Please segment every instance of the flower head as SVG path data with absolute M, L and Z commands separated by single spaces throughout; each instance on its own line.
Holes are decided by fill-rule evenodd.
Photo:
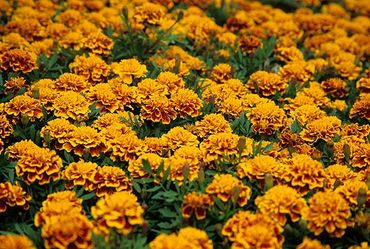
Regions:
M 200 149 L 204 156 L 204 162 L 211 162 L 215 160 L 224 159 L 227 157 L 235 157 L 238 153 L 238 145 L 239 137 L 236 135 L 231 133 L 221 132 L 223 133 L 218 133 L 211 135 L 200 144 Z
M 19 184 L 18 182 L 14 185 L 9 182 L 3 182 L 5 183 L 0 183 L 0 213 L 4 212 L 9 208 L 17 206 L 17 207 L 21 207 L 25 210 L 29 209 L 29 201 L 31 200 L 31 196 L 27 194 Z
M 341 120 L 336 117 L 332 116 L 326 116 L 328 117 L 323 117 L 319 119 L 317 119 L 307 124 L 307 125 L 303 131 L 302 131 L 301 135 L 304 140 L 311 143 L 315 142 L 319 139 L 322 139 L 326 141 L 329 141 L 336 136 L 340 132 Z
M 0 53 L 0 67 L 4 70 L 10 70 L 16 72 L 20 71 L 23 73 L 28 73 L 37 68 L 37 56 L 33 53 L 29 52 L 19 49 L 13 49 Z
M 171 101 L 173 104 L 175 109 L 180 117 L 183 118 L 187 116 L 187 115 L 191 117 L 196 117 L 200 115 L 201 113 L 201 109 L 203 105 L 202 102 L 196 93 L 189 89 L 179 89 L 178 91 L 174 92 L 171 96 Z
M 189 218 L 194 214 L 197 220 L 201 220 L 205 219 L 206 215 L 206 211 L 212 206 L 213 206 L 213 199 L 208 195 L 195 192 L 191 192 L 184 196 L 184 200 L 182 204 L 181 211 L 182 209 L 182 216 L 185 218 Z
M 140 64 L 140 62 L 135 59 L 124 59 L 126 60 L 122 60 L 118 63 L 112 63 L 111 66 L 113 73 L 117 74 L 121 78 L 123 82 L 127 84 L 131 84 L 133 80 L 133 78 L 140 78 L 144 76 L 146 74 L 147 70 L 145 65 Z
M 27 236 L 23 235 L 18 235 L 9 234 L 5 235 L 0 235 L 0 249 L 15 249 L 19 248 L 26 249 L 33 249 L 37 248 L 33 245 L 32 239 L 31 241 Z
M 86 120 L 90 111 L 89 108 L 89 103 L 84 96 L 80 95 L 78 92 L 70 91 L 66 91 L 60 93 L 53 103 L 54 115 L 57 117 L 74 120 L 75 121 L 79 121 Z
M 148 100 L 144 101 L 143 106 L 141 112 L 143 119 L 150 120 L 154 122 L 161 122 L 164 124 L 168 124 L 177 117 L 177 113 L 174 109 L 173 103 L 169 102 L 171 101 L 165 97 L 156 95 L 151 96 Z
M 247 83 L 248 88 L 255 92 L 260 92 L 264 96 L 269 96 L 273 95 L 277 92 L 283 93 L 285 90 L 287 86 L 287 82 L 286 81 L 282 79 L 280 75 L 263 71 L 257 71 L 251 75 Z

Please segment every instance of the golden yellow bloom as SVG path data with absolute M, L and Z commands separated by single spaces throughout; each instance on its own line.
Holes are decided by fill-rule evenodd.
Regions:
M 29 201 L 31 200 L 31 196 L 26 193 L 19 184 L 18 182 L 14 185 L 9 182 L 3 182 L 5 183 L 0 183 L 0 213 L 2 213 L 6 211 L 9 207 L 14 207 L 16 206 L 21 207 L 25 210 L 29 210 Z M 0 247 L 1 249 L 1 244 Z
M 195 124 L 194 130 L 191 131 L 197 135 L 197 136 L 201 138 L 205 138 L 213 134 L 220 133 L 220 132 L 231 133 L 232 131 L 230 124 L 221 114 L 209 114 L 203 117 L 203 119 L 199 121 L 196 121 Z
M 195 192 L 191 192 L 184 196 L 184 200 L 181 207 L 182 212 L 182 216 L 185 218 L 190 218 L 193 214 L 194 213 L 197 220 L 201 220 L 205 219 L 206 215 L 206 211 L 212 206 L 213 206 L 213 200 L 209 195 Z
M 253 35 L 242 35 L 239 40 L 239 47 L 244 53 L 249 54 L 253 53 L 257 48 L 262 47 L 262 43 L 259 38 Z
M 19 142 L 17 142 L 11 146 L 7 147 L 6 150 L 7 155 L 9 159 L 16 160 L 18 160 L 27 153 L 28 150 L 34 148 L 39 148 L 33 141 L 29 140 L 23 140 Z
M 41 104 L 39 100 L 32 98 L 26 95 L 20 95 L 15 97 L 5 104 L 5 113 L 10 116 L 10 120 L 12 120 L 12 123 L 16 123 L 20 120 L 22 116 L 25 116 L 29 118 L 32 122 L 36 119 L 40 119 L 43 115 L 41 107 Z
M 296 47 L 292 46 L 291 47 L 287 47 L 281 46 L 282 47 L 278 47 L 275 51 L 275 58 L 280 61 L 282 61 L 286 63 L 293 63 L 297 61 L 303 61 L 304 59 L 303 53 Z
M 197 146 L 199 143 L 196 136 L 194 135 L 190 132 L 186 130 L 182 127 L 174 127 L 167 133 L 161 136 L 167 148 L 172 150 L 174 151 L 183 146 Z
M 76 10 L 71 9 L 67 9 L 67 10 L 57 16 L 57 21 L 64 24 L 69 27 L 77 26 L 83 19 L 83 18 L 80 12 Z
M 174 92 L 171 96 L 171 101 L 173 104 L 175 109 L 180 117 L 183 118 L 187 116 L 187 115 L 191 117 L 196 117 L 200 115 L 201 113 L 201 109 L 203 105 L 202 102 L 196 93 L 189 89 L 179 89 L 178 91 Z
M 61 37 L 60 43 L 62 47 L 66 49 L 69 48 L 70 48 L 77 51 L 81 50 L 84 46 L 84 39 L 85 39 L 82 33 L 80 32 L 69 31 L 65 36 Z
M 290 113 L 290 115 L 292 118 L 298 120 L 301 125 L 305 125 L 314 121 L 315 120 L 320 119 L 326 116 L 326 113 L 320 109 L 317 105 L 303 105 L 298 107 Z
M 149 247 L 151 249 L 182 249 L 191 248 L 192 244 L 188 241 L 184 240 L 180 238 L 175 234 L 159 234 L 154 240 L 150 242 Z
M 144 222 L 143 215 L 144 211 L 138 202 L 136 196 L 130 193 L 124 192 L 117 192 L 111 195 L 108 195 L 98 200 L 95 207 L 94 205 L 91 209 L 92 215 L 95 221 L 96 227 L 97 232 L 102 234 L 106 236 L 109 235 L 109 229 L 115 229 L 119 234 L 127 235 L 132 232 L 137 225 L 142 225 Z
M 349 181 L 347 181 L 342 185 L 337 188 L 336 188 L 334 192 L 339 193 L 351 206 L 356 207 L 358 206 L 358 199 L 361 191 L 364 193 L 366 206 L 369 206 L 370 202 L 370 191 L 367 186 L 366 182 L 355 179 Z
M 247 87 L 254 92 L 260 93 L 264 96 L 269 96 L 273 95 L 277 92 L 283 93 L 285 90 L 287 86 L 287 82 L 281 78 L 281 76 L 277 74 L 263 71 L 257 71 L 250 75 L 250 77 L 247 83 Z
M 138 159 L 129 161 L 128 171 L 130 172 L 130 176 L 133 178 L 142 178 L 149 177 L 149 173 L 144 170 L 143 163 L 144 160 L 148 162 L 151 169 L 153 173 L 157 172 L 159 166 L 164 162 L 163 158 L 156 154 L 152 153 L 146 153 L 136 158 Z
M 153 95 L 164 96 L 168 95 L 168 91 L 167 86 L 157 82 L 158 81 L 149 78 L 147 79 L 145 79 L 139 82 L 137 87 L 138 93 L 140 99 L 147 99 L 151 97 Z
M 20 49 L 13 49 L 11 50 L 5 51 L 1 53 L 0 54 L 0 67 L 4 70 L 10 70 L 16 72 L 20 71 L 23 73 L 28 73 L 32 71 L 37 68 L 37 57 L 34 53 L 25 51 Z
M 361 67 L 357 67 L 353 62 L 349 61 L 344 61 L 338 64 L 334 64 L 334 66 L 337 71 L 341 77 L 346 78 L 349 80 L 356 80 L 361 70 Z
M 86 162 L 82 160 L 79 160 L 81 161 L 71 163 L 67 166 L 65 168 L 62 174 L 63 179 L 67 181 L 66 186 L 66 188 L 71 189 L 75 186 L 82 186 L 87 190 L 91 191 L 92 187 L 92 182 L 96 173 L 98 165 L 95 163 L 90 162 Z
M 167 86 L 169 92 L 172 93 L 173 93 L 180 89 L 184 88 L 185 84 L 182 78 L 175 74 L 176 73 L 168 72 L 161 72 L 157 77 L 156 81 L 161 84 Z
M 123 82 L 127 84 L 131 84 L 133 80 L 133 78 L 137 79 L 143 77 L 147 72 L 146 66 L 141 64 L 140 63 L 140 62 L 135 59 L 124 59 L 126 60 L 122 60 L 118 63 L 112 63 L 111 66 L 113 73 L 117 74 L 121 78 Z
M 303 242 L 297 246 L 297 249 L 330 249 L 330 246 L 328 245 L 324 245 L 318 240 L 313 239 L 313 240 L 306 237 L 303 240 Z
M 356 173 L 354 172 L 348 167 L 344 165 L 338 164 L 333 164 L 335 165 L 331 165 L 326 168 L 325 169 L 326 173 L 328 176 L 329 183 L 330 187 L 334 187 L 334 186 L 337 180 L 343 183 L 348 181 L 352 181 L 356 176 Z
M 180 155 L 175 155 L 170 157 L 165 160 L 165 166 L 163 172 L 169 168 L 170 168 L 169 177 L 171 181 L 177 181 L 178 184 L 181 185 L 185 179 L 185 175 L 187 176 L 187 180 L 192 181 L 196 179 L 198 177 L 200 168 L 200 164 L 195 164 L 191 162 L 194 161 L 190 158 L 181 157 Z M 162 176 L 163 174 L 159 175 Z
M 109 141 L 106 141 L 108 149 L 111 154 L 110 158 L 114 161 L 120 160 L 121 161 L 127 161 L 134 160 L 138 156 L 144 152 L 146 148 L 144 142 L 137 137 L 136 134 L 130 133 L 126 133 L 128 134 L 120 134 L 120 136 L 114 138 Z
M 296 82 L 302 84 L 308 81 L 311 77 L 313 73 L 313 72 L 312 68 L 309 68 L 308 65 L 303 62 L 293 62 L 295 63 L 290 63 L 285 65 L 280 69 L 279 74 L 281 75 L 282 79 L 292 83 Z
M 159 25 L 165 13 L 165 10 L 162 5 L 148 2 L 144 2 L 143 4 L 136 7 L 135 6 L 133 18 L 134 22 L 134 26 L 138 29 L 143 29 L 145 25 Z
M 144 137 L 144 142 L 147 148 L 147 151 L 151 153 L 155 153 L 161 156 L 163 156 L 167 154 L 167 152 L 165 148 L 166 145 L 163 139 L 162 138 L 154 137 L 146 137 L 145 139 Z
M 361 92 L 365 93 L 369 93 L 370 91 L 370 78 L 361 78 L 356 82 L 356 86 L 358 90 L 359 89 Z
M 86 80 L 92 83 L 98 83 L 102 81 L 109 75 L 110 69 L 108 65 L 99 57 L 93 54 L 91 54 L 88 58 L 84 55 L 80 56 L 76 56 L 74 60 L 69 66 L 69 67 L 75 74 L 83 76 Z
M 345 229 L 352 226 L 352 222 L 350 220 L 351 216 L 350 207 L 348 203 L 338 193 L 327 191 L 329 192 L 319 192 L 315 193 L 313 197 L 309 201 L 309 208 L 303 218 L 308 221 L 308 229 L 313 232 L 316 236 L 320 234 L 325 230 L 330 235 L 338 238 L 342 237 L 345 233 Z
M 211 79 L 218 83 L 223 83 L 232 78 L 232 69 L 230 65 L 228 64 L 223 63 L 216 65 L 212 70 Z
M 176 119 L 177 115 L 176 111 L 174 109 L 173 103 L 171 103 L 171 101 L 165 97 L 156 95 L 152 95 L 149 99 L 144 101 L 143 106 L 141 110 L 141 114 L 143 119 L 150 120 L 154 122 L 161 122 L 164 124 L 169 124 L 172 120 Z
M 251 196 L 251 189 L 247 186 L 243 185 L 241 181 L 229 174 L 218 174 L 214 176 L 214 177 L 211 183 L 206 187 L 206 193 L 211 196 L 219 198 L 221 201 L 226 202 L 230 200 L 239 204 L 239 206 L 245 206 Z
M 101 153 L 106 151 L 106 147 L 103 140 L 99 134 L 96 130 L 88 126 L 82 126 L 75 129 L 68 134 L 68 140 L 65 140 L 62 146 L 63 149 L 69 152 L 73 151 L 73 153 L 81 157 L 86 153 L 90 154 L 92 156 L 98 157 Z
M 90 111 L 89 108 L 89 103 L 84 96 L 80 95 L 78 92 L 70 91 L 64 91 L 66 92 L 61 92 L 55 100 L 53 104 L 54 114 L 57 117 L 68 119 L 71 119 L 75 121 L 82 121 L 87 119 Z
M 76 127 L 69 122 L 69 121 L 65 119 L 58 118 L 50 121 L 41 129 L 40 133 L 41 139 L 42 137 L 44 141 L 44 145 L 50 142 L 55 142 L 55 148 L 59 150 L 62 149 L 62 145 L 68 140 L 70 133 L 76 129 Z
M 330 94 L 331 95 L 336 98 L 342 98 L 346 96 L 347 94 L 347 85 L 345 81 L 339 78 L 331 78 L 322 82 L 322 87 L 326 93 Z
M 50 183 L 51 180 L 55 181 L 55 180 L 59 179 L 60 171 L 62 164 L 62 159 L 58 156 L 54 150 L 50 150 L 45 148 L 34 147 L 36 148 L 28 148 L 24 155 L 22 155 L 16 165 L 16 172 L 17 176 L 22 178 L 27 184 L 37 183 L 40 185 L 44 185 Z
M 120 107 L 120 103 L 117 99 L 117 97 L 114 93 L 110 85 L 105 83 L 100 83 L 90 88 L 89 87 L 88 91 L 85 96 L 91 102 L 96 104 L 96 108 L 100 108 L 101 109 L 101 113 L 113 112 L 117 111 Z
M 83 76 L 78 75 L 70 73 L 64 73 L 59 76 L 59 78 L 55 81 L 54 85 L 55 89 L 61 91 L 66 91 L 81 92 L 89 88 L 90 84 L 87 82 Z
M 90 33 L 83 41 L 83 44 L 91 53 L 99 55 L 109 55 L 111 52 L 112 47 L 113 49 L 113 41 L 108 37 L 101 32 L 92 32 L 94 33 Z
M 280 108 L 271 101 L 270 102 L 262 103 L 258 104 L 252 109 L 250 113 L 246 114 L 251 121 L 253 130 L 257 133 L 263 133 L 269 135 L 273 134 L 281 128 L 284 124 L 286 116 L 284 110 Z
M 204 157 L 204 162 L 211 162 L 215 160 L 220 160 L 231 159 L 237 156 L 239 151 L 238 150 L 238 145 L 239 137 L 233 133 L 222 132 L 211 135 L 200 144 L 200 149 Z
M 8 234 L 6 235 L 0 235 L 0 249 L 36 249 L 36 248 L 33 244 L 32 240 L 30 240 L 27 236 L 23 235 L 18 235 Z
M 360 245 L 356 246 L 352 246 L 347 249 L 368 249 L 370 245 L 369 246 L 368 242 L 362 242 Z
M 26 80 L 22 77 L 13 77 L 6 81 L 6 83 L 4 85 L 5 89 L 4 92 L 6 93 L 11 92 L 15 93 L 20 89 L 26 85 Z
M 258 196 L 255 201 L 256 204 L 261 213 L 267 215 L 275 220 L 282 226 L 286 225 L 288 215 L 293 222 L 297 222 L 301 217 L 303 212 L 306 207 L 306 202 L 295 189 L 288 186 L 282 185 L 277 185 L 268 190 L 263 196 Z
M 349 117 L 352 118 L 357 117 L 364 118 L 368 120 L 370 119 L 370 94 L 363 94 L 358 97 L 353 105 L 351 110 L 350 111 Z
M 315 120 L 310 123 L 307 124 L 305 128 L 301 133 L 302 138 L 306 141 L 312 143 L 316 142 L 318 139 L 322 139 L 326 141 L 330 141 L 340 132 L 341 120 L 334 116 L 326 116 L 328 117 L 323 117 Z
M 12 135 L 13 131 L 14 131 L 12 126 L 9 122 L 6 116 L 7 115 L 0 115 L 0 138 L 4 138 L 3 139 Z

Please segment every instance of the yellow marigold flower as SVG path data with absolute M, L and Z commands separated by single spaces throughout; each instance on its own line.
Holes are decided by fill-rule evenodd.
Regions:
M 28 73 L 38 68 L 37 65 L 37 58 L 36 54 L 19 49 L 11 49 L 13 50 L 8 50 L 1 53 L 0 54 L 0 67 L 4 70 L 10 70 L 16 72 Z
M 285 47 L 281 46 L 283 47 L 278 47 L 275 51 L 275 55 L 274 55 L 277 60 L 282 61 L 286 63 L 290 63 L 298 61 L 304 61 L 304 57 L 302 52 L 296 47 Z
M 152 95 L 149 99 L 144 101 L 141 111 L 142 118 L 146 120 L 150 120 L 154 122 L 161 122 L 164 124 L 169 124 L 172 120 L 176 119 L 177 115 L 176 111 L 174 110 L 173 103 L 169 102 L 171 101 L 165 97 L 156 95 Z
M 369 158 L 370 152 L 370 144 L 368 143 L 360 143 L 360 144 L 353 146 L 352 151 L 353 149 L 352 156 L 352 161 L 353 167 L 360 168 L 365 168 L 369 167 L 370 163 L 370 156 Z
M 217 84 L 213 82 L 212 81 L 211 85 L 207 86 L 205 90 L 202 92 L 202 96 L 203 100 L 204 101 L 208 103 L 213 103 L 217 106 L 215 107 L 220 107 L 225 100 L 229 98 L 238 98 L 237 94 L 228 85 L 223 83 Z
M 360 95 L 359 98 L 357 98 L 350 111 L 349 116 L 351 118 L 357 117 L 364 118 L 368 120 L 370 120 L 370 94 L 363 94 L 365 95 Z
M 336 183 L 336 181 L 339 181 L 343 183 L 348 181 L 352 181 L 356 176 L 356 173 L 354 172 L 348 167 L 344 165 L 338 164 L 333 164 L 335 165 L 331 165 L 326 168 L 325 169 L 326 173 L 328 176 L 330 187 L 334 187 L 334 186 Z
M 101 113 L 112 112 L 110 113 L 117 111 L 120 107 L 120 103 L 117 99 L 117 97 L 114 93 L 109 84 L 104 83 L 100 83 L 90 88 L 89 88 L 86 94 L 86 98 L 93 103 L 95 103 L 97 108 L 101 108 Z
M 146 25 L 159 25 L 161 21 L 165 14 L 165 10 L 163 6 L 159 4 L 156 4 L 148 2 L 144 2 L 143 4 L 136 7 L 135 6 L 134 12 L 133 19 L 135 23 L 134 26 L 138 29 L 143 29 L 145 24 Z
M 83 18 L 80 12 L 76 10 L 72 9 L 68 9 L 61 13 L 57 16 L 57 21 L 64 24 L 69 27 L 77 26 L 83 19 Z
M 112 79 L 109 83 L 109 84 L 113 92 L 116 96 L 116 98 L 120 103 L 121 108 L 128 107 L 128 108 L 132 108 L 132 104 L 134 103 L 138 103 L 140 99 L 139 98 L 137 87 L 133 86 L 130 86 L 124 83 L 116 82 L 115 83 Z
M 303 62 L 293 62 L 295 63 L 290 63 L 285 65 L 280 69 L 279 73 L 283 80 L 285 80 L 293 83 L 296 82 L 302 84 L 308 81 L 311 77 L 313 73 L 313 69 L 308 67 L 308 65 Z
M 370 91 L 370 78 L 361 78 L 356 82 L 356 86 L 358 90 L 359 89 L 361 92 L 365 93 L 369 93 Z
M 188 241 L 181 239 L 175 234 L 159 234 L 154 240 L 150 242 L 149 247 L 151 249 L 176 249 L 174 248 L 182 249 L 191 248 L 192 244 Z
M 262 47 L 262 43 L 259 38 L 253 35 L 242 35 L 239 40 L 239 47 L 244 53 L 249 54 L 253 53 L 257 48 Z
M 165 96 L 169 93 L 168 92 L 167 86 L 159 83 L 155 80 L 151 79 L 147 78 L 149 79 L 145 79 L 139 82 L 137 88 L 140 99 L 147 99 L 151 97 L 152 95 Z
M 257 71 L 252 74 L 249 79 L 247 83 L 247 87 L 254 92 L 260 93 L 264 96 L 269 96 L 273 95 L 277 92 L 283 93 L 285 90 L 287 86 L 287 82 L 281 78 L 281 76 L 277 74 L 263 71 Z
M 57 118 L 50 121 L 41 129 L 40 134 L 41 138 L 43 138 L 45 144 L 49 143 L 50 142 L 55 142 L 55 145 L 54 143 L 56 149 L 61 150 L 64 143 L 68 141 L 70 133 L 76 129 L 78 128 L 73 125 L 66 119 Z
M 314 105 L 304 105 L 300 106 L 291 112 L 290 116 L 294 119 L 296 119 L 300 124 L 305 125 L 314 121 L 315 120 L 320 119 L 326 116 L 326 113 L 319 108 L 318 106 Z
M 12 126 L 8 120 L 6 116 L 7 115 L 0 115 L 0 138 L 4 138 L 3 139 L 12 135 L 13 131 L 14 131 Z
M 71 31 L 64 36 L 60 39 L 60 43 L 62 47 L 66 49 L 69 48 L 73 49 L 73 50 L 77 51 L 81 50 L 84 46 L 84 39 L 85 39 L 82 33 L 81 32 L 77 32 Z
M 93 54 L 102 55 L 106 55 L 110 54 L 111 51 L 110 51 L 113 47 L 113 41 L 108 37 L 101 32 L 93 32 L 88 35 L 83 41 L 83 43 L 84 47 L 88 48 Z
M 187 175 L 187 180 L 191 181 L 195 180 L 198 177 L 200 168 L 200 164 L 193 164 L 191 158 L 186 158 L 175 155 L 177 156 L 172 156 L 166 159 L 165 161 L 165 165 L 164 172 L 168 167 L 170 168 L 169 177 L 172 181 L 177 181 L 179 185 L 183 185 L 182 184 L 185 178 L 184 176 Z
M 252 228 L 256 227 L 257 228 L 263 226 L 267 228 L 272 232 L 272 236 L 277 238 L 279 245 L 283 244 L 284 238 L 280 235 L 283 231 L 283 228 L 275 221 L 265 214 L 257 213 L 254 214 L 248 211 L 240 211 L 235 214 L 229 219 L 227 220 L 222 229 L 222 235 L 232 242 L 237 241 L 241 242 L 242 238 L 240 238 L 240 235 L 249 236 L 246 232 L 246 228 Z M 255 237 L 253 236 L 250 242 L 247 242 L 247 248 L 250 248 L 248 244 L 251 243 L 255 243 Z M 269 242 L 271 238 L 266 241 Z M 271 247 L 274 248 L 280 248 L 278 247 Z M 251 248 L 255 248 L 253 245 Z M 253 235 L 253 232 L 250 234 Z
M 232 132 L 232 130 L 229 122 L 220 114 L 208 114 L 201 120 L 195 122 L 195 126 L 193 131 L 192 132 L 196 134 L 198 137 L 202 138 L 206 138 L 213 134 L 216 134 L 221 132 L 230 133 Z
M 50 150 L 46 148 L 32 147 L 34 148 L 28 148 L 25 154 L 21 156 L 19 160 L 16 165 L 16 172 L 17 176 L 22 178 L 26 183 L 31 184 L 36 182 L 40 185 L 44 185 L 50 183 L 51 180 L 55 181 L 55 180 L 59 179 L 60 171 L 62 164 L 62 159 L 58 156 L 54 150 Z
M 0 249 L 15 249 L 19 248 L 26 249 L 36 249 L 36 248 L 33 244 L 32 240 L 30 240 L 27 236 L 23 235 L 18 235 L 9 234 L 5 235 L 0 235 Z
M 272 102 L 261 103 L 256 105 L 256 107 L 252 109 L 250 113 L 246 114 L 251 121 L 253 130 L 257 133 L 263 133 L 269 135 L 273 134 L 281 128 L 284 124 L 286 116 L 284 110 L 280 108 Z
M 98 200 L 95 207 L 94 205 L 91 209 L 92 215 L 95 221 L 97 231 L 105 236 L 109 235 L 109 229 L 115 229 L 119 234 L 127 235 L 132 232 L 137 225 L 142 225 L 144 222 L 143 215 L 144 211 L 138 202 L 136 196 L 130 193 L 124 192 L 117 192 L 111 195 L 108 195 Z
M 88 126 L 82 126 L 78 127 L 69 133 L 68 138 L 64 143 L 61 148 L 69 152 L 73 151 L 77 155 L 81 157 L 86 153 L 88 153 L 92 156 L 98 157 L 101 153 L 106 151 L 106 147 L 103 140 L 99 134 L 96 130 Z
M 307 124 L 303 131 L 301 133 L 302 138 L 306 141 L 312 143 L 316 142 L 318 139 L 322 139 L 326 141 L 330 141 L 340 132 L 341 120 L 334 116 L 326 116 L 328 117 L 323 117 L 319 119 L 317 119 Z
M 154 137 L 146 137 L 145 139 L 144 137 L 144 142 L 147 148 L 147 150 L 148 152 L 157 154 L 163 156 L 166 154 L 167 154 L 166 151 L 165 146 L 166 148 L 166 144 L 162 138 Z
M 133 160 L 136 158 L 146 150 L 144 142 L 137 137 L 135 133 L 129 132 L 131 133 L 122 134 L 121 133 L 119 137 L 116 137 L 109 141 L 107 141 L 107 147 L 111 154 L 110 158 L 114 161 L 120 160 L 121 161 L 128 161 Z
M 211 135 L 200 144 L 200 149 L 203 153 L 205 162 L 211 162 L 217 160 L 224 159 L 230 157 L 232 158 L 238 155 L 238 145 L 239 137 L 233 133 L 221 132 L 223 133 L 218 133 Z
M 90 87 L 90 84 L 86 81 L 84 77 L 76 74 L 68 73 L 64 73 L 59 76 L 59 78 L 54 82 L 54 86 L 56 90 L 63 91 L 67 91 L 80 92 L 84 91 Z
M 49 249 L 56 248 L 86 248 L 88 249 L 93 248 L 92 241 L 92 234 L 93 226 L 91 222 L 84 215 L 76 213 L 71 213 L 67 215 L 63 215 L 51 216 L 47 223 L 43 224 L 41 231 L 41 235 L 44 241 L 45 248 Z
M 324 170 L 323 166 L 320 162 L 313 159 L 308 155 L 300 154 L 294 154 L 292 159 L 287 162 L 287 166 L 282 174 L 282 178 L 302 194 L 306 194 L 310 190 L 318 188 L 324 188 L 325 183 L 327 179 L 327 176 Z
M 184 199 L 181 207 L 182 215 L 183 217 L 187 219 L 191 217 L 194 213 L 197 220 L 201 220 L 205 219 L 206 215 L 206 211 L 212 206 L 213 206 L 213 200 L 209 195 L 195 192 L 191 192 L 184 196 Z
M 202 102 L 196 93 L 189 89 L 179 89 L 179 90 L 172 94 L 171 97 L 171 101 L 173 104 L 175 109 L 180 117 L 183 118 L 187 116 L 187 115 L 191 117 L 196 117 L 200 115 L 201 113 L 201 109 L 203 105 Z
M 336 98 L 342 98 L 346 96 L 347 94 L 347 85 L 345 81 L 339 78 L 331 78 L 322 82 L 321 84 L 324 91 L 329 94 Z
M 170 72 L 161 72 L 157 77 L 156 81 L 161 84 L 167 86 L 169 92 L 172 93 L 177 91 L 177 90 L 185 87 L 185 84 L 183 79 L 174 73 Z
M 7 147 L 6 149 L 6 153 L 9 159 L 18 160 L 24 155 L 26 154 L 29 149 L 38 148 L 38 147 L 33 141 L 29 140 L 23 140 L 19 142 L 17 142 L 11 146 Z
M 10 120 L 14 121 L 12 123 L 18 122 L 21 118 L 23 116 L 29 117 L 32 122 L 43 117 L 42 109 L 41 108 L 41 104 L 39 100 L 32 98 L 26 95 L 21 95 L 15 97 L 5 104 L 5 113 L 10 116 Z
M 329 235 L 339 238 L 345 234 L 345 229 L 352 226 L 352 222 L 350 220 L 351 216 L 350 207 L 348 203 L 342 198 L 340 194 L 333 192 L 319 192 L 315 193 L 313 197 L 309 201 L 309 207 L 304 217 L 308 222 L 308 229 L 313 232 L 316 236 L 320 234 L 325 230 Z
M 122 120 L 122 118 L 126 118 L 124 114 L 112 113 L 107 113 L 100 116 L 95 120 L 91 126 L 96 129 L 99 130 L 103 130 L 109 128 L 110 126 L 117 125 L 126 125 L 125 121 Z M 130 129 L 128 126 L 126 127 L 129 129 Z
M 127 84 L 131 84 L 133 80 L 133 78 L 137 79 L 143 77 L 147 72 L 146 66 L 141 64 L 140 63 L 140 62 L 135 59 L 124 59 L 126 60 L 122 60 L 118 63 L 112 63 L 111 66 L 113 73 L 117 74 L 121 78 L 123 82 Z
M 223 83 L 232 78 L 232 69 L 230 65 L 228 64 L 223 63 L 216 65 L 212 70 L 211 76 L 212 80 L 213 80 L 218 83 Z
M 283 185 L 279 185 L 273 187 L 266 192 L 263 196 L 258 196 L 255 201 L 256 204 L 261 213 L 267 215 L 275 220 L 282 226 L 286 225 L 288 215 L 293 222 L 297 222 L 300 218 L 303 212 L 306 207 L 306 202 L 295 189 L 288 186 Z
M 341 77 L 346 78 L 349 80 L 356 80 L 361 70 L 361 67 L 357 67 L 353 62 L 349 61 L 344 61 L 338 64 L 334 64 L 334 66 L 337 71 Z
M 167 133 L 161 136 L 163 140 L 166 145 L 166 147 L 174 151 L 183 146 L 197 146 L 199 143 L 196 136 L 194 135 L 190 132 L 186 130 L 182 127 L 174 127 Z
M 128 171 L 130 172 L 130 176 L 133 178 L 142 178 L 149 177 L 149 173 L 144 170 L 143 166 L 143 162 L 144 160 L 148 162 L 152 172 L 156 173 L 160 165 L 164 162 L 163 158 L 156 154 L 152 153 L 146 153 L 136 158 L 138 159 L 129 161 Z
M 354 246 L 349 247 L 348 249 L 368 249 L 370 245 L 369 246 L 368 242 L 362 242 L 360 245 Z
M 82 121 L 87 119 L 90 111 L 89 108 L 89 103 L 84 96 L 80 95 L 78 92 L 70 91 L 64 91 L 66 92 L 61 92 L 55 100 L 53 104 L 54 114 L 57 117 L 74 120 L 75 121 Z
M 75 74 L 83 76 L 87 81 L 93 83 L 97 83 L 101 82 L 106 79 L 110 72 L 110 68 L 109 67 L 105 62 L 104 60 L 94 54 L 90 54 L 89 57 L 84 56 L 86 55 L 76 56 L 74 60 L 69 66 L 69 67 Z
M 29 203 L 27 203 L 31 200 L 31 196 L 26 193 L 19 184 L 18 182 L 14 185 L 9 182 L 3 182 L 5 183 L 0 183 L 0 213 L 1 213 L 5 212 L 8 208 L 9 207 L 14 207 L 16 206 L 21 207 L 25 210 L 29 210 Z M 1 249 L 1 244 L 0 247 Z
M 26 80 L 22 77 L 13 77 L 6 81 L 6 83 L 4 85 L 5 89 L 4 92 L 6 93 L 11 92 L 15 93 L 20 89 L 26 85 Z
M 91 175 L 94 177 L 90 180 L 93 184 L 89 187 L 89 191 L 94 191 L 98 197 L 99 197 L 111 194 L 115 192 L 124 191 L 131 192 L 131 182 L 126 176 L 124 171 L 118 167 L 112 166 L 104 166 L 98 168 L 95 174 Z
M 247 186 L 243 185 L 241 181 L 229 174 L 218 174 L 214 176 L 214 177 L 211 183 L 206 187 L 206 193 L 211 196 L 219 198 L 221 201 L 226 202 L 230 200 L 239 204 L 239 206 L 245 206 L 251 196 L 251 189 Z
M 354 179 L 355 180 L 345 181 L 344 184 L 336 188 L 334 192 L 339 193 L 349 204 L 350 205 L 356 207 L 358 206 L 358 200 L 361 190 L 364 193 L 366 206 L 369 206 L 370 202 L 370 191 L 367 186 L 366 182 Z
M 297 246 L 297 249 L 330 249 L 330 246 L 328 245 L 324 245 L 318 240 L 313 239 L 313 240 L 306 237 L 303 240 L 303 242 Z
M 82 186 L 87 190 L 91 191 L 92 187 L 92 182 L 96 173 L 98 165 L 95 163 L 90 162 L 86 162 L 82 160 L 79 160 L 81 161 L 71 163 L 67 166 L 66 167 L 62 173 L 63 179 L 69 182 L 66 183 L 66 188 L 71 189 L 75 186 Z

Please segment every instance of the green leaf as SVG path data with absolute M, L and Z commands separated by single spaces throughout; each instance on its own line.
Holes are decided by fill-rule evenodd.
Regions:
M 89 200 L 95 197 L 96 196 L 95 192 L 91 192 L 91 193 L 86 194 L 82 196 L 81 195 L 81 199 L 85 201 L 88 200 Z

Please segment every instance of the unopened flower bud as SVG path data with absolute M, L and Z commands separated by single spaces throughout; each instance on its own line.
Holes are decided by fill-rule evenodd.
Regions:
M 274 181 L 273 177 L 271 173 L 267 173 L 266 175 L 265 173 L 264 182 L 264 190 L 266 191 L 273 187 L 273 183 Z

